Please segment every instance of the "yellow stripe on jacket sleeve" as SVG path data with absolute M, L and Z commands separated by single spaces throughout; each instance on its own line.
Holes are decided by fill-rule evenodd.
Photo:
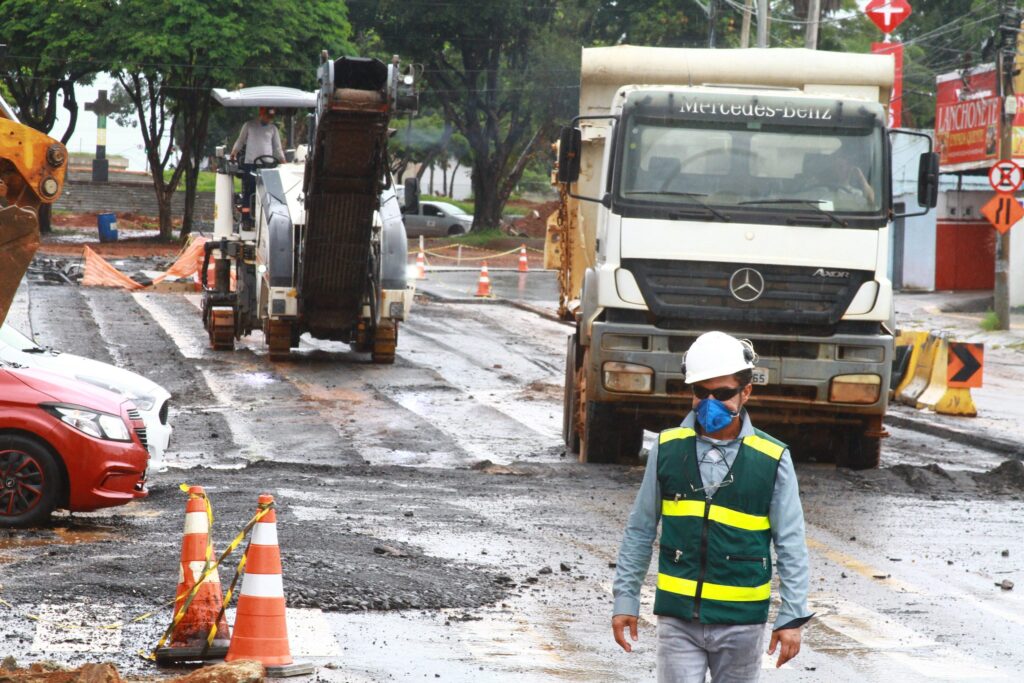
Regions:
M 779 460 L 785 449 L 781 446 L 759 436 L 757 434 L 748 436 L 743 439 L 744 444 L 774 459 Z
M 695 436 L 695 430 L 691 428 L 680 427 L 662 431 L 659 438 L 659 443 L 663 444 L 669 441 L 679 439 L 683 439 Z

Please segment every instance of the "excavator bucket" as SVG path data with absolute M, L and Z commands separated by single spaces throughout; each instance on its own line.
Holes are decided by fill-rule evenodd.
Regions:
M 59 198 L 63 186 L 67 157 L 66 148 L 55 140 L 4 115 L 5 107 L 0 107 L 0 324 L 5 320 L 16 291 L 39 245 L 39 207 L 44 204 L 51 204 Z

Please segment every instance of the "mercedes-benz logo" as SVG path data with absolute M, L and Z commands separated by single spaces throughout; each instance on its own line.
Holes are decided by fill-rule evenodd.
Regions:
M 729 289 L 733 296 L 738 300 L 745 303 L 753 302 L 762 296 L 765 290 L 765 282 L 764 278 L 760 272 L 752 268 L 744 267 L 734 272 L 729 281 Z

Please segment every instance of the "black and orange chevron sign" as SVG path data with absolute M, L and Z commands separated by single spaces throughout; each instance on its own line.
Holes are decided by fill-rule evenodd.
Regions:
M 949 342 L 949 348 L 947 367 L 947 387 L 952 388 L 982 388 L 984 357 L 984 344 L 976 343 Z

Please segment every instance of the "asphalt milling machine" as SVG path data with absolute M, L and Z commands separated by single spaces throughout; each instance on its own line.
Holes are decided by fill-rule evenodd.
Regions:
M 4 321 L 19 285 L 39 246 L 39 210 L 45 204 L 51 204 L 59 198 L 67 166 L 67 153 L 64 145 L 44 134 L 20 123 L 5 101 L 0 97 L 0 324 Z
M 318 339 L 349 343 L 355 351 L 369 352 L 374 363 L 393 363 L 400 324 L 411 306 L 412 292 L 407 283 L 407 243 L 401 208 L 389 169 L 387 150 L 390 120 L 395 115 L 416 113 L 418 102 L 412 68 L 403 70 L 396 56 L 389 65 L 377 59 L 342 57 L 332 61 L 324 51 L 318 73 L 319 88 L 315 94 L 286 88 L 260 87 L 231 92 L 216 89 L 213 96 L 225 106 L 315 108 L 308 120 L 308 145 L 298 145 L 290 162 L 281 164 L 266 156 L 254 161 L 255 171 L 244 171 L 219 148 L 214 237 L 206 246 L 202 315 L 213 349 L 233 350 L 235 340 L 262 328 L 272 361 L 286 360 L 304 332 Z M 233 179 L 245 172 L 256 173 L 256 191 L 249 207 L 233 192 Z M 414 187 L 405 196 L 406 209 L 419 201 Z M 213 283 L 207 273 L 213 264 Z

